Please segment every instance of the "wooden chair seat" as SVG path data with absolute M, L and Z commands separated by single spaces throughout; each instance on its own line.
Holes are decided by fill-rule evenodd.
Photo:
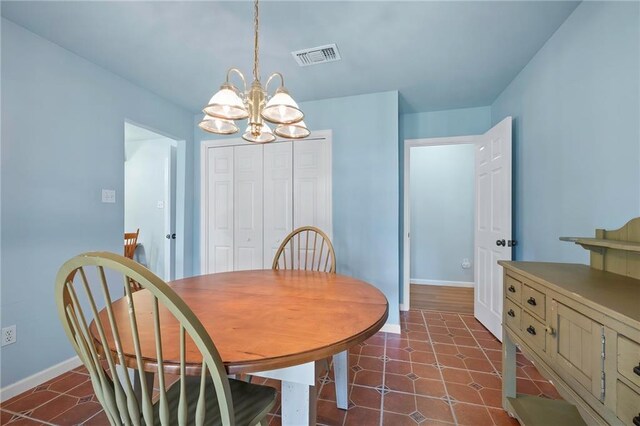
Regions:
M 273 388 L 245 382 L 240 380 L 229 379 L 234 411 L 235 425 L 257 426 L 275 404 L 277 391 Z M 214 386 L 212 380 L 207 380 L 205 387 L 206 406 L 205 425 L 223 425 Z M 196 405 L 200 383 L 200 377 L 187 377 L 185 383 L 187 390 L 188 400 L 187 425 L 196 424 Z M 180 397 L 180 382 L 176 382 L 167 392 L 168 409 L 170 414 L 169 419 L 170 424 L 178 425 L 178 408 Z M 160 425 L 159 407 L 159 401 L 154 404 L 154 425 Z

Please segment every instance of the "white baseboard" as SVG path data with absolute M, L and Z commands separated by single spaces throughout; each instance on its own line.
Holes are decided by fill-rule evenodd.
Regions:
M 389 333 L 400 334 L 401 332 L 401 328 L 399 324 L 392 324 L 386 323 L 381 329 L 380 331 Z
M 400 303 L 400 311 L 409 311 L 409 306 L 403 303 Z
M 420 279 L 415 279 L 411 278 L 410 281 L 411 284 L 426 285 L 441 286 L 462 287 L 466 287 L 471 288 L 475 287 L 475 282 L 453 281 L 430 280 Z
M 6 386 L 0 390 L 0 402 L 3 402 L 30 389 L 39 385 L 49 380 L 75 368 L 82 364 L 78 356 L 76 356 L 62 362 L 37 373 L 30 376 L 15 383 Z

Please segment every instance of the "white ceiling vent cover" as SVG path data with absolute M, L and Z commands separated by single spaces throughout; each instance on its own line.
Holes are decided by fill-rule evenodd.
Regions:
M 313 65 L 341 60 L 341 57 L 336 44 L 331 44 L 322 46 L 291 52 L 292 54 L 298 64 L 303 67 Z

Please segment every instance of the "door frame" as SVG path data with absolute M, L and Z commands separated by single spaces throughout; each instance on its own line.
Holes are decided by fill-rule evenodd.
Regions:
M 207 195 L 207 190 L 206 179 L 208 174 L 207 165 L 207 151 L 209 148 L 233 146 L 256 145 L 256 143 L 249 142 L 239 137 L 221 138 L 202 140 L 200 146 L 200 209 L 199 245 L 200 250 L 199 257 L 199 271 L 201 275 L 204 271 L 207 260 L 206 236 L 207 232 L 207 224 L 205 219 L 207 212 L 207 206 L 205 202 Z M 328 140 L 331 142 L 329 146 L 330 170 L 333 170 L 332 141 L 332 130 L 324 130 L 312 131 L 308 137 L 298 140 L 279 138 L 268 144 L 287 142 L 305 141 L 316 140 Z M 330 193 L 333 194 L 333 173 L 331 173 L 329 181 L 330 189 Z M 329 235 L 332 239 L 333 221 L 333 214 L 332 212 Z M 332 201 L 333 197 L 331 195 L 330 200 Z
M 175 207 L 174 215 L 175 217 L 176 235 L 174 257 L 175 255 L 174 272 L 175 279 L 180 279 L 184 277 L 185 245 L 186 236 L 185 227 L 185 222 L 187 209 L 186 190 L 186 140 L 180 138 L 163 131 L 150 126 L 145 125 L 125 117 L 123 124 L 123 130 L 122 137 L 124 150 L 125 138 L 124 131 L 126 124 L 133 125 L 157 134 L 160 136 L 171 140 L 176 149 L 175 156 L 175 166 L 176 186 L 172 201 Z M 123 201 L 122 210 L 124 219 L 125 205 Z M 124 180 L 123 182 L 122 192 L 124 196 Z
M 401 312 L 410 310 L 410 259 L 411 256 L 410 245 L 410 156 L 411 148 L 427 146 L 441 146 L 467 144 L 476 144 L 479 135 L 470 135 L 466 136 L 444 137 L 433 138 L 404 139 L 403 207 L 403 226 L 402 231 L 403 235 L 402 276 L 402 288 L 403 292 L 400 307 Z M 475 207 L 474 209 L 474 222 L 477 214 Z M 475 232 L 474 234 L 474 246 L 475 244 Z M 475 275 L 474 277 L 474 288 L 475 286 Z M 474 194 L 475 192 L 475 182 L 474 184 Z

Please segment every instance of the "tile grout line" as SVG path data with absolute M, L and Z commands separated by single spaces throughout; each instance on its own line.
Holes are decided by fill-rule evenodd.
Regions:
M 445 390 L 446 396 L 446 400 L 449 406 L 455 426 L 459 424 L 458 423 L 449 394 L 446 383 L 444 379 L 442 371 L 440 362 L 438 360 L 438 355 L 435 350 L 427 322 L 423 309 L 421 313 L 431 348 L 433 353 L 436 360 L 437 366 L 443 386 Z
M 41 423 L 50 426 L 56 426 L 55 424 L 32 417 L 21 414 L 10 410 L 9 410 L 4 409 L 0 410 L 11 414 L 14 416 L 18 416 L 21 419 L 26 419 Z M 12 419 L 9 423 L 9 424 L 14 423 Z

